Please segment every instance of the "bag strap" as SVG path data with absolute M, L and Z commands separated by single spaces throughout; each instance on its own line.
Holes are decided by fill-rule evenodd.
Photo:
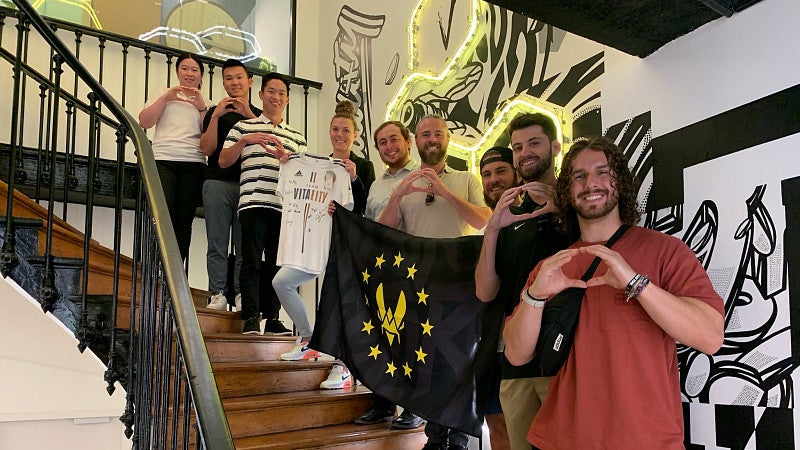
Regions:
M 611 248 L 614 244 L 631 226 L 627 224 L 622 224 L 614 234 L 605 244 L 606 247 Z M 599 265 L 601 261 L 601 257 L 596 257 L 585 273 L 582 278 L 583 281 L 588 281 L 593 275 L 595 271 Z

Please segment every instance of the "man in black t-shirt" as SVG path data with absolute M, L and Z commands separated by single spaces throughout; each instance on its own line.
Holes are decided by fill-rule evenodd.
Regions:
M 506 317 L 511 313 L 519 302 L 520 294 L 530 272 L 539 261 L 568 246 L 567 239 L 556 231 L 552 211 L 554 188 L 556 180 L 553 161 L 560 150 L 555 122 L 543 113 L 525 113 L 512 120 L 509 125 L 514 167 L 525 184 L 506 190 L 497 201 L 494 212 L 486 225 L 482 249 L 475 276 L 477 297 L 483 302 L 496 301 L 503 302 Z M 532 365 L 512 366 L 503 356 L 502 361 L 502 380 L 500 386 L 500 398 L 511 449 L 531 449 L 526 437 L 532 421 L 546 394 L 550 378 L 534 378 Z

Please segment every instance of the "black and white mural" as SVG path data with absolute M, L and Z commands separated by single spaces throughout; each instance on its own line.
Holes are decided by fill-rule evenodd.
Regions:
M 564 120 L 566 140 L 605 133 L 623 148 L 641 185 L 639 200 L 645 212 L 643 225 L 681 238 L 694 250 L 725 302 L 725 339 L 722 349 L 712 357 L 678 344 L 687 449 L 791 449 L 800 441 L 800 414 L 795 414 L 795 381 L 800 360 L 800 309 L 796 293 L 800 290 L 800 85 L 784 89 L 656 136 L 664 110 L 660 104 L 646 104 L 627 120 L 603 121 L 603 77 L 607 72 L 607 48 L 553 27 L 485 3 L 468 0 L 431 0 L 387 7 L 354 0 L 339 8 L 333 67 L 337 88 L 336 99 L 349 98 L 360 108 L 362 136 L 360 151 L 369 157 L 372 128 L 387 118 L 401 120 L 412 128 L 424 114 L 439 113 L 447 119 L 453 138 L 466 145 L 479 141 L 498 119 L 497 113 L 507 101 L 524 95 L 535 99 Z M 478 26 L 472 27 L 470 8 L 478 4 Z M 469 168 L 470 154 L 457 154 Z M 455 60 L 451 71 L 437 78 Z M 372 160 L 380 167 L 376 152 Z

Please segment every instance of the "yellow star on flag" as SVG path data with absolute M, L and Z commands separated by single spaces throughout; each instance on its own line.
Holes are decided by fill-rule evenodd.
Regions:
M 424 286 L 421 291 L 417 292 L 418 298 L 418 304 L 426 304 L 427 306 L 427 299 L 429 295 L 425 293 L 424 288 Z
M 365 325 L 364 326 L 361 331 L 363 331 L 367 333 L 369 335 L 371 334 L 371 330 L 375 327 L 371 324 L 371 320 L 370 320 L 366 322 L 361 322 Z
M 394 264 L 393 265 L 397 267 L 400 267 L 400 264 L 404 259 L 398 251 L 398 254 L 394 256 L 395 260 Z
M 414 279 L 414 275 L 417 270 L 415 267 L 415 264 L 410 267 L 407 268 L 408 272 L 408 274 L 407 278 L 411 278 L 412 280 Z
M 376 260 L 375 267 L 381 268 L 382 270 L 382 265 L 385 261 L 383 254 L 379 255 L 381 256 L 376 257 Z
M 378 345 L 374 346 L 375 347 L 370 346 L 370 354 L 367 356 L 370 356 L 374 358 L 374 360 L 377 360 L 378 355 L 382 353 L 379 349 L 379 347 Z
M 404 375 L 409 377 L 410 379 L 412 370 L 408 365 L 406 361 L 403 366 L 404 371 Z
M 388 363 L 387 364 L 387 369 L 385 373 L 389 373 L 392 377 L 394 376 L 394 372 L 397 370 L 393 363 L 394 362 L 390 362 Z
M 417 356 L 417 361 L 421 361 L 424 365 L 425 361 L 425 357 L 428 356 L 422 349 L 421 345 L 418 350 L 415 351 L 415 352 Z
M 426 319 L 425 323 L 420 324 L 423 328 L 423 335 L 425 334 L 429 334 L 427 335 L 432 336 L 431 333 L 432 328 L 434 328 L 434 326 L 430 324 L 428 319 Z
M 362 274 L 363 281 L 364 283 L 368 283 L 368 279 L 369 279 L 371 275 L 369 273 L 367 269 L 365 269 L 365 270 Z

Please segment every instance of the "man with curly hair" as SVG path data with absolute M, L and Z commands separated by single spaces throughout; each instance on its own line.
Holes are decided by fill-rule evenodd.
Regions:
M 676 340 L 710 355 L 718 350 L 723 342 L 723 303 L 693 252 L 680 239 L 634 225 L 639 217 L 636 199 L 637 187 L 622 151 L 606 137 L 575 143 L 565 157 L 556 184 L 555 201 L 562 224 L 577 242 L 543 261 L 532 271 L 521 294 L 521 301 L 507 322 L 504 332 L 507 359 L 513 364 L 522 365 L 533 358 L 545 303 L 559 292 L 570 287 L 586 288 L 572 349 L 565 364 L 552 379 L 546 400 L 535 418 L 528 434 L 528 441 L 542 449 L 609 448 L 640 448 L 683 449 L 684 433 L 676 348 Z M 611 249 L 603 245 L 623 224 L 632 225 Z M 602 260 L 593 277 L 585 283 L 580 278 L 596 256 Z

